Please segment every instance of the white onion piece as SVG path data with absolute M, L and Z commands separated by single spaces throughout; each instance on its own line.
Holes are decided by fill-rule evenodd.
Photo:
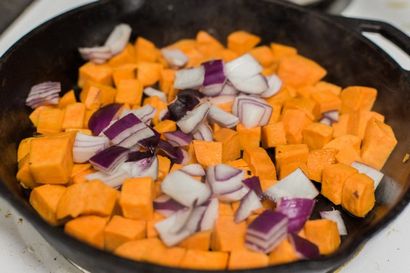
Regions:
M 190 165 L 186 165 L 181 168 L 180 171 L 182 171 L 191 176 L 205 176 L 205 171 L 202 166 L 203 165 L 197 164 L 188 164 Z
M 170 232 L 175 233 L 181 232 L 184 229 L 188 222 L 195 208 L 193 205 L 192 207 L 190 207 L 179 210 L 175 213 L 177 220 L 175 224 L 170 230 Z
M 184 205 L 188 207 L 193 206 L 194 202 L 196 201 L 198 205 L 202 204 L 211 196 L 211 191 L 208 185 L 204 184 L 181 171 L 176 171 L 167 175 L 161 184 L 161 188 L 162 192 L 168 195 L 175 200 Z
M 109 186 L 116 188 L 120 187 L 126 179 L 130 177 L 129 173 L 125 171 L 118 168 L 117 170 L 110 174 L 106 174 L 100 171 L 86 175 L 85 179 L 90 180 L 100 180 L 102 181 Z
M 259 95 L 266 91 L 268 88 L 268 84 L 266 78 L 261 74 L 257 74 L 247 78 L 233 77 L 230 78 L 231 83 L 235 86 L 236 89 L 242 92 L 249 94 L 254 94 Z
M 211 97 L 218 96 L 222 91 L 224 84 L 225 83 L 218 83 L 214 84 L 206 86 L 203 86 L 198 90 L 206 96 Z
M 331 211 L 321 211 L 320 214 L 321 218 L 326 219 L 333 221 L 337 224 L 338 230 L 340 235 L 348 235 L 347 230 L 341 214 L 339 210 L 333 210 Z
M 182 67 L 188 62 L 189 58 L 180 50 L 178 49 L 164 48 L 160 50 L 162 55 L 170 66 L 175 67 Z
M 221 92 L 220 92 L 219 96 L 234 96 L 238 94 L 238 91 L 228 80 L 224 85 Z
M 324 124 L 330 126 L 331 126 L 333 122 L 329 118 L 326 117 L 322 118 L 319 122 L 319 123 Z
M 216 105 L 228 103 L 233 102 L 235 100 L 235 96 L 225 95 L 221 96 L 210 98 L 208 100 L 212 105 Z
M 232 110 L 233 114 L 237 116 L 242 124 L 247 128 L 250 128 L 267 125 L 272 113 L 272 106 L 268 104 L 265 100 L 258 98 L 250 96 L 241 95 L 237 97 L 236 96 L 233 106 Z
M 181 131 L 187 134 L 190 133 L 195 130 L 200 123 L 206 118 L 209 110 L 210 104 L 208 103 L 204 103 L 187 112 L 184 117 L 181 118 L 177 123 L 178 127 L 182 130 Z
M 211 230 L 213 229 L 218 216 L 219 208 L 219 203 L 217 198 L 212 198 L 207 207 L 200 224 L 200 230 L 203 231 Z
M 224 194 L 218 196 L 218 199 L 223 202 L 233 202 L 241 200 L 250 190 L 249 188 L 245 186 L 241 186 L 239 189 L 233 192 Z
M 155 224 L 155 228 L 159 234 L 160 237 L 163 243 L 168 246 L 173 246 L 177 244 L 185 239 L 191 235 L 190 231 L 186 229 L 183 229 L 179 232 L 172 232 L 172 230 L 179 222 L 180 224 L 179 218 L 177 213 L 174 213 L 174 214 L 164 220 L 159 222 Z
M 111 49 L 107 46 L 101 46 L 99 47 L 79 48 L 79 52 L 81 56 L 84 60 L 89 60 L 93 62 L 93 63 L 100 64 L 104 63 L 113 56 Z
M 75 141 L 73 147 L 73 161 L 76 163 L 83 163 L 87 161 L 98 152 L 103 150 L 109 146 L 109 141 L 107 137 L 101 136 L 90 136 L 79 132 L 76 134 Z
M 194 133 L 193 134 L 193 138 L 197 140 L 209 141 L 213 141 L 213 132 L 209 125 L 205 123 L 201 123 L 196 129 Z
M 129 109 L 124 110 L 121 112 L 120 117 L 121 118 L 125 116 L 130 113 L 132 113 L 136 116 L 142 121 L 146 124 L 150 124 L 152 119 L 155 115 L 156 113 L 156 109 L 152 106 L 148 104 L 140 108 L 132 110 L 127 110 Z
M 238 223 L 248 218 L 251 213 L 256 210 L 263 207 L 262 203 L 260 202 L 259 198 L 253 190 L 250 190 L 243 199 L 242 199 L 239 207 L 235 214 L 235 222 Z
M 161 101 L 166 102 L 167 102 L 166 94 L 163 92 L 154 88 L 150 87 L 146 87 L 143 92 L 146 95 L 150 97 L 157 96 Z
M 187 222 L 186 226 L 184 228 L 188 230 L 189 232 L 194 233 L 200 230 L 200 223 L 202 219 L 207 208 L 208 207 L 203 206 L 199 206 L 199 207 L 194 208 L 192 213 L 190 217 Z
M 42 82 L 31 87 L 29 94 L 26 99 L 26 105 L 34 109 L 40 106 L 45 105 L 54 105 L 58 104 L 59 100 L 59 94 L 61 91 L 61 82 Z
M 268 85 L 268 89 L 259 95 L 263 98 L 267 98 L 276 95 L 280 90 L 282 86 L 282 82 L 280 78 L 276 75 L 274 74 L 267 77 L 266 77 Z
M 231 128 L 236 126 L 239 122 L 239 118 L 236 116 L 221 109 L 216 106 L 212 105 L 210 108 L 208 116 L 211 121 L 215 122 L 223 127 L 227 128 Z
M 178 89 L 182 89 L 197 88 L 201 86 L 202 86 L 204 80 L 205 72 L 204 68 L 205 67 L 201 66 L 200 67 L 187 69 L 178 70 L 175 75 L 174 88 Z
M 185 207 L 180 204 L 168 196 L 164 194 L 158 197 L 153 201 L 154 207 L 155 212 L 157 212 L 167 217 L 168 217 Z
M 157 179 L 158 175 L 158 161 L 156 156 L 155 156 L 151 158 L 145 158 L 138 161 L 130 162 L 126 162 L 121 165 L 120 168 L 128 173 L 130 177 L 151 177 L 154 181 Z
M 231 193 L 238 190 L 242 187 L 242 181 L 244 177 L 244 171 L 225 164 L 218 164 L 213 166 L 208 167 L 207 172 L 207 181 L 210 185 L 214 194 L 218 195 L 223 194 Z
M 285 197 L 294 198 L 303 198 L 314 199 L 319 193 L 315 186 L 303 172 L 300 168 L 299 168 L 269 188 L 265 193 L 270 199 L 278 203 L 280 199 Z
M 381 181 L 384 175 L 383 173 L 369 166 L 362 163 L 356 162 L 354 162 L 350 165 L 354 168 L 360 173 L 364 174 L 371 178 L 374 182 L 374 189 L 376 189 Z
M 339 121 L 339 111 L 335 110 L 334 111 L 330 111 L 323 113 L 323 116 L 326 118 L 330 119 L 333 122 L 331 123 Z
M 130 38 L 132 30 L 130 26 L 126 24 L 120 24 L 116 26 L 107 39 L 104 45 L 110 48 L 112 55 L 115 55 L 121 52 L 126 46 Z
M 253 76 L 262 72 L 263 68 L 262 67 L 251 54 L 245 54 L 241 56 L 230 61 L 225 64 L 225 73 L 230 81 L 231 79 L 232 78 L 248 78 Z

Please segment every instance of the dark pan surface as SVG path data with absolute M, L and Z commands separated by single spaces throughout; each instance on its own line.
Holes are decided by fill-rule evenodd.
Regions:
M 26 193 L 18 185 L 15 179 L 17 142 L 31 134 L 33 130 L 28 119 L 29 110 L 23 104 L 31 85 L 47 80 L 62 81 L 64 91 L 71 89 L 76 83 L 78 67 L 83 63 L 75 49 L 79 46 L 94 45 L 102 42 L 115 25 L 123 21 L 133 27 L 133 38 L 140 35 L 154 41 L 160 47 L 185 37 L 194 37 L 197 31 L 205 29 L 221 40 L 234 30 L 243 29 L 261 36 L 264 44 L 274 41 L 291 45 L 298 48 L 301 54 L 317 61 L 329 71 L 326 80 L 342 86 L 355 85 L 373 86 L 380 91 L 375 110 L 385 115 L 388 123 L 393 127 L 399 143 L 383 170 L 387 177 L 377 189 L 377 207 L 364 219 L 353 218 L 347 214 L 343 215 L 349 232 L 340 249 L 332 255 L 311 261 L 301 261 L 286 265 L 255 270 L 251 272 L 318 272 L 336 268 L 350 257 L 358 247 L 394 218 L 410 200 L 409 181 L 410 167 L 400 162 L 410 145 L 410 74 L 404 71 L 388 56 L 349 27 L 358 25 L 312 12 L 276 1 L 232 0 L 116 0 L 97 3 L 72 11 L 44 24 L 20 40 L 0 61 L 0 182 L 0 193 L 12 203 L 58 251 L 84 268 L 93 272 L 181 272 L 182 270 L 166 268 L 149 264 L 132 262 L 95 249 L 79 242 L 64 234 L 62 228 L 53 228 L 40 219 L 27 202 Z M 319 217 L 318 211 L 333 208 L 332 204 L 320 197 L 314 217 Z

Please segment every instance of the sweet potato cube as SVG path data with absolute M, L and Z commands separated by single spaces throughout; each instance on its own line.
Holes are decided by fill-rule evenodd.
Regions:
M 355 161 L 360 161 L 360 150 L 361 140 L 359 137 L 352 135 L 344 135 L 334 139 L 325 145 L 324 148 L 333 148 L 337 150 L 336 158 L 338 162 L 344 164 L 349 165 Z
M 28 155 L 30 151 L 31 141 L 31 140 L 35 138 L 31 137 L 28 137 L 30 138 L 26 138 L 20 141 L 17 152 L 17 160 L 19 161 L 21 160 Z
M 235 127 L 238 133 L 241 147 L 242 150 L 247 149 L 249 149 L 259 147 L 261 139 L 261 127 L 247 128 L 242 125 L 243 124 L 239 124 Z
M 285 145 L 287 142 L 286 137 L 286 133 L 284 127 L 283 122 L 278 122 L 276 123 L 272 123 L 262 127 L 262 146 L 266 148 L 275 147 L 279 145 Z
M 83 128 L 86 109 L 85 105 L 82 103 L 75 103 L 66 106 L 65 111 L 62 127 L 64 129 L 73 128 L 77 128 L 79 129 Z
M 79 77 L 78 84 L 81 88 L 82 87 L 86 81 L 91 81 L 107 85 L 112 85 L 112 69 L 110 66 L 103 64 L 104 65 L 95 64 L 91 62 L 89 62 L 80 67 L 79 72 Z
M 222 143 L 222 162 L 225 162 L 235 160 L 239 158 L 240 158 L 241 152 L 241 147 L 240 142 L 239 133 L 231 129 L 225 128 L 221 128 L 221 129 L 215 132 L 214 133 L 214 139 L 217 141 Z
M 63 186 L 57 185 L 44 185 L 37 187 L 32 190 L 30 196 L 30 203 L 33 207 L 45 221 L 52 225 L 58 225 L 59 223 L 56 216 L 57 207 L 61 197 L 67 189 Z
M 171 162 L 169 158 L 165 156 L 157 155 L 158 163 L 158 179 L 161 180 L 168 174 L 170 170 Z
M 308 157 L 309 151 L 307 144 L 292 144 L 288 145 L 277 145 L 275 152 L 276 166 L 279 172 L 280 178 L 284 177 L 288 174 L 300 167 L 302 164 L 306 163 Z
M 234 222 L 233 216 L 219 216 L 216 221 L 214 229 L 211 236 L 211 249 L 215 251 L 231 251 L 235 250 L 244 249 L 245 236 L 246 230 L 246 223 L 242 222 L 238 224 Z
M 298 144 L 302 142 L 303 137 L 302 132 L 305 127 L 312 123 L 312 119 L 310 119 L 304 111 L 296 109 L 289 109 L 284 112 L 282 117 L 282 121 L 284 125 L 285 131 L 286 133 L 287 143 L 292 144 Z
M 350 114 L 343 114 L 341 115 L 340 116 L 338 122 L 332 124 L 333 130 L 333 137 L 335 138 L 348 134 L 348 128 L 350 116 Z
M 219 202 L 218 209 L 219 212 L 218 213 L 219 216 L 233 216 L 234 214 L 234 212 L 231 204 L 229 203 L 227 203 Z
M 317 182 L 321 182 L 322 180 L 322 172 L 324 168 L 332 164 L 336 164 L 336 158 L 335 156 L 337 152 L 337 150 L 332 148 L 327 148 L 325 149 L 315 150 L 310 152 L 307 159 L 306 164 L 306 173 L 309 178 L 309 179 L 313 180 Z
M 274 164 L 270 158 L 266 150 L 260 147 L 257 148 L 247 149 L 244 152 L 243 159 L 247 162 L 253 174 L 253 175 L 257 176 L 261 179 L 271 179 L 276 180 L 276 169 Z
M 289 239 L 284 239 L 269 255 L 269 265 L 276 265 L 293 262 L 299 259 L 299 257 L 297 253 L 292 245 L 288 240 Z
M 313 150 L 320 149 L 326 144 L 332 140 L 333 130 L 333 128 L 324 124 L 320 123 L 312 123 L 305 128 L 304 128 L 302 132 L 303 138 L 303 143 L 307 144 L 310 150 Z
M 338 163 L 336 164 L 332 164 L 324 167 L 322 175 L 322 179 L 321 194 L 331 201 L 336 205 L 340 205 L 342 201 L 342 196 L 344 184 L 347 178 L 354 174 L 359 173 L 356 169 L 348 165 Z
M 351 86 L 344 89 L 341 94 L 341 98 L 342 102 L 341 111 L 343 113 L 349 113 L 354 111 L 365 110 L 370 111 L 372 108 L 377 96 L 377 90 L 373 88 L 361 86 Z
M 158 81 L 160 80 L 162 65 L 158 63 L 142 62 L 138 63 L 137 77 L 142 86 L 149 86 L 154 84 Z
M 320 81 L 314 85 L 314 87 L 316 90 L 317 91 L 329 91 L 338 96 L 340 96 L 342 89 L 342 88 L 338 86 L 331 83 L 326 82 L 324 81 Z
M 337 250 L 341 242 L 336 222 L 330 220 L 324 219 L 320 219 L 318 220 L 310 220 L 305 223 L 304 230 L 306 237 L 306 239 L 317 245 L 321 254 L 325 255 L 330 254 Z
M 154 96 L 146 98 L 145 97 L 143 105 L 150 105 L 156 109 L 156 112 L 154 117 L 152 120 L 153 124 L 156 125 L 159 123 L 160 113 L 165 109 L 167 109 L 167 104 L 161 100 L 158 96 Z
M 368 165 L 372 167 L 380 170 L 384 165 L 393 150 L 397 144 L 397 140 L 392 129 L 389 125 L 385 124 L 379 120 L 373 119 L 369 123 L 366 129 L 365 135 L 363 141 L 361 157 L 363 162 Z
M 321 115 L 320 114 L 320 113 L 318 105 L 315 101 L 309 98 L 299 97 L 295 97 L 297 98 L 292 98 L 286 101 L 283 108 L 283 112 L 285 112 L 290 109 L 297 109 L 302 111 L 306 114 L 309 119 L 313 120 Z
M 270 66 L 274 63 L 275 59 L 272 50 L 267 46 L 258 46 L 260 47 L 253 48 L 250 52 L 250 53 L 262 66 L 266 67 Z
M 261 41 L 260 37 L 257 36 L 252 34 L 245 31 L 235 31 L 228 35 L 227 39 L 228 49 L 233 51 L 241 55 L 247 52 L 256 46 Z
M 115 102 L 120 103 L 127 103 L 131 105 L 140 105 L 141 103 L 142 95 L 143 91 L 142 89 L 142 85 L 139 80 L 135 79 L 132 79 L 128 80 L 123 80 L 119 82 L 118 87 L 117 93 L 115 98 Z
M 161 134 L 164 133 L 168 132 L 172 132 L 176 131 L 176 122 L 171 120 L 162 120 L 164 121 L 160 121 L 154 128 L 157 132 Z
M 70 90 L 61 97 L 58 104 L 58 107 L 61 109 L 65 108 L 67 105 L 76 103 L 76 99 L 75 95 L 74 90 Z
M 30 170 L 35 181 L 39 183 L 50 184 L 65 184 L 69 182 L 71 171 L 73 165 L 72 152 L 72 148 L 74 139 L 74 135 L 71 133 L 65 133 L 57 135 L 34 138 L 31 143 L 29 162 Z
M 135 49 L 133 45 L 131 44 L 127 44 L 125 48 L 118 54 L 112 57 L 108 62 L 108 64 L 114 68 L 125 65 L 129 64 L 133 64 L 136 63 Z
M 375 119 L 381 122 L 384 122 L 384 116 L 376 112 L 369 111 L 365 110 L 361 110 L 363 111 L 351 112 L 349 114 L 349 119 L 347 128 L 347 132 L 348 134 L 357 136 L 361 139 L 363 139 L 365 134 L 366 129 L 369 123 L 372 119 Z
M 193 249 L 207 251 L 209 250 L 211 238 L 211 232 L 209 231 L 203 231 L 194 234 L 187 238 L 181 242 L 180 242 L 178 246 L 187 249 Z
M 81 102 L 85 103 L 87 99 L 88 95 L 88 93 L 91 89 L 92 88 L 97 88 L 99 91 L 99 102 L 102 106 L 113 103 L 115 101 L 115 97 L 117 92 L 117 90 L 111 86 L 98 83 L 90 81 L 86 81 L 84 85 L 82 90 L 80 94 L 80 98 Z M 93 109 L 96 110 L 96 108 Z
M 38 126 L 38 122 L 39 116 L 41 112 L 44 109 L 51 108 L 49 109 L 54 109 L 54 107 L 52 106 L 42 105 L 44 106 L 40 106 L 33 110 L 29 116 L 29 118 L 33 125 L 36 127 Z
M 282 104 L 278 103 L 274 101 L 269 103 L 271 105 L 272 109 L 272 113 L 270 118 L 268 124 L 276 123 L 280 121 L 281 117 L 282 109 Z
M 148 220 L 152 219 L 153 215 L 153 201 L 155 193 L 154 184 L 151 177 L 143 177 L 139 178 L 129 178 L 123 183 L 120 198 L 119 203 L 121 207 L 123 215 L 127 218 L 139 220 Z
M 92 86 L 89 88 L 84 101 L 84 104 L 87 109 L 99 109 L 101 105 L 101 92 L 99 88 Z
M 126 242 L 145 238 L 146 228 L 146 221 L 127 219 L 121 216 L 115 215 L 110 221 L 107 225 L 104 230 L 105 245 L 105 249 L 110 250 L 108 251 L 113 251 L 119 246 Z
M 228 264 L 228 269 L 232 270 L 237 269 L 247 269 L 254 268 L 267 267 L 269 263 L 269 257 L 263 253 L 250 251 L 248 250 L 235 250 L 230 253 L 229 263 Z
M 316 83 L 322 79 L 327 73 L 325 69 L 315 62 L 299 55 L 291 55 L 293 56 L 288 56 L 281 59 L 278 70 L 278 75 L 286 85 L 289 85 L 295 87 L 299 87 L 305 85 L 312 85 Z
M 331 91 L 317 91 L 311 94 L 311 98 L 317 103 L 319 110 L 320 113 L 324 113 L 330 111 L 335 111 L 335 110 L 339 111 L 341 108 L 341 100 L 339 96 L 335 94 Z
M 204 141 L 194 140 L 193 145 L 195 153 L 196 158 L 199 163 L 205 167 L 207 167 L 221 163 L 222 163 L 223 145 L 221 142 L 216 142 Z
M 187 153 L 188 151 L 188 160 L 187 164 L 193 164 L 198 163 L 197 159 L 196 158 L 195 151 L 193 143 L 190 143 L 188 146 Z
M 123 64 L 125 65 L 118 66 L 114 68 L 113 69 L 113 78 L 115 86 L 118 86 L 120 82 L 120 81 L 125 80 L 135 79 L 136 77 L 136 73 L 137 65 L 135 64 Z
M 108 221 L 108 218 L 104 217 L 95 216 L 91 215 L 92 216 L 83 216 L 72 220 L 66 223 L 64 230 L 66 233 L 81 241 L 100 249 L 104 249 L 104 229 Z
M 180 264 L 180 268 L 186 268 L 200 270 L 225 270 L 228 262 L 229 254 L 225 252 L 215 251 L 204 251 L 200 250 L 188 249 Z
M 17 179 L 24 188 L 28 188 L 28 189 L 37 187 L 40 184 L 36 183 L 30 170 L 29 161 L 29 155 L 26 155 L 24 158 L 19 161 L 19 168 L 17 173 L 16 176 Z
M 160 56 L 160 51 L 156 48 L 155 44 L 148 40 L 142 37 L 138 37 L 136 40 L 135 45 L 135 49 L 136 59 L 138 63 L 143 62 L 153 62 L 157 61 Z
M 276 43 L 271 43 L 270 45 L 274 58 L 274 60 L 276 63 L 280 61 L 281 59 L 285 57 L 297 55 L 297 49 L 293 47 L 287 45 Z
M 58 133 L 62 131 L 62 126 L 64 115 L 64 111 L 58 108 L 43 108 L 39 114 L 37 124 L 37 132 L 45 135 Z
M 115 249 L 114 253 L 119 256 L 138 261 L 146 261 L 147 252 L 161 249 L 161 250 L 165 247 L 162 243 L 158 238 L 149 238 L 147 239 L 130 241 L 123 244 Z
M 348 177 L 345 181 L 343 189 L 342 198 L 342 207 L 352 214 L 358 217 L 365 217 L 368 212 L 373 208 L 375 203 L 374 182 L 371 178 L 364 174 L 357 173 Z
M 153 219 L 146 221 L 147 225 L 146 230 L 146 234 L 147 238 L 149 238 L 158 237 L 158 233 L 156 229 L 155 228 L 155 224 L 165 219 L 166 217 L 161 214 L 154 212 L 153 217 Z
M 169 102 L 173 100 L 175 98 L 176 92 L 173 86 L 175 77 L 175 70 L 169 69 L 162 69 L 160 73 L 160 77 L 159 84 L 160 90 L 167 94 L 167 98 Z

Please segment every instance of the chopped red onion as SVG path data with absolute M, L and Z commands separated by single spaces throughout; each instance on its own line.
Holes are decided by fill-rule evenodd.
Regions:
M 200 230 L 203 231 L 211 230 L 213 229 L 218 216 L 219 208 L 219 203 L 217 198 L 212 198 L 207 207 L 202 218 L 200 225 Z
M 282 213 L 288 217 L 288 232 L 292 232 L 296 233 L 300 231 L 303 227 L 305 223 L 309 218 L 313 210 L 315 204 L 315 200 L 304 198 L 281 198 L 277 204 L 276 211 Z
M 175 224 L 171 229 L 170 232 L 174 233 L 178 233 L 182 231 L 186 226 L 188 222 L 191 217 L 194 210 L 196 206 L 196 199 L 192 205 L 192 206 L 184 208 L 185 209 L 179 210 L 175 213 L 177 220 Z
M 158 161 L 156 156 L 145 158 L 144 158 L 137 161 L 129 161 L 122 164 L 120 166 L 121 169 L 126 171 L 129 173 L 130 177 L 151 177 L 154 181 L 157 179 L 158 175 Z
M 178 89 L 182 89 L 197 88 L 203 85 L 205 74 L 205 70 L 203 66 L 199 66 L 201 67 L 178 70 L 177 72 L 176 72 L 174 84 L 174 88 Z
M 179 130 L 172 132 L 168 132 L 163 134 L 167 140 L 172 146 L 177 147 L 181 147 L 189 145 L 192 141 L 192 137 L 190 134 L 186 134 L 183 132 Z
M 291 233 L 289 236 L 290 241 L 296 251 L 300 257 L 300 258 L 305 259 L 311 259 L 318 258 L 320 255 L 319 249 L 316 245 L 309 241 L 295 234 Z
M 326 219 L 333 221 L 337 224 L 338 230 L 340 235 L 348 235 L 347 230 L 341 214 L 339 210 L 333 210 L 331 211 L 321 211 L 320 214 L 321 218 Z
M 166 94 L 163 92 L 154 88 L 150 87 L 146 87 L 143 91 L 144 94 L 149 97 L 157 96 L 161 101 L 166 102 L 167 102 Z
M 103 64 L 113 56 L 112 52 L 110 47 L 106 46 L 97 46 L 99 47 L 80 48 L 78 49 L 81 56 L 84 60 L 89 60 L 94 63 L 97 64 Z
M 208 115 L 211 121 L 215 122 L 223 127 L 230 128 L 235 127 L 239 122 L 239 118 L 236 116 L 223 110 L 222 110 L 216 106 L 212 105 L 210 108 L 209 113 Z
M 266 76 L 268 87 L 268 89 L 259 95 L 263 98 L 268 98 L 277 94 L 280 90 L 282 86 L 282 82 L 280 78 L 276 75 L 274 74 L 267 77 Z
M 121 104 L 120 104 L 115 103 L 104 106 L 93 113 L 89 120 L 88 125 L 89 128 L 95 136 L 99 135 L 103 130 L 109 126 L 111 122 L 115 119 L 118 113 L 122 106 Z
M 173 214 L 169 217 L 155 224 L 155 228 L 159 234 L 160 237 L 162 241 L 166 246 L 170 247 L 175 245 L 187 238 L 192 234 L 188 229 L 182 229 L 178 232 L 173 231 L 173 228 L 182 222 L 180 220 L 180 216 L 178 212 Z
M 191 176 L 205 176 L 205 171 L 202 166 L 203 165 L 197 164 L 191 164 L 183 166 L 180 170 Z
M 78 132 L 76 135 L 75 141 L 73 147 L 73 161 L 76 163 L 84 163 L 86 162 L 99 151 L 103 150 L 109 146 L 109 141 L 106 137 L 100 136 L 102 137 L 96 136 L 91 136 Z
M 181 148 L 172 146 L 169 142 L 163 140 L 159 140 L 158 147 L 161 151 L 165 153 L 166 156 L 170 158 L 170 160 L 174 163 L 180 164 L 183 163 L 186 158 L 186 156 Z
M 175 121 L 177 121 L 181 119 L 188 111 L 190 111 L 196 107 L 200 102 L 199 98 L 196 96 L 194 92 L 183 92 L 185 93 L 180 92 L 174 101 L 168 105 L 169 114 L 171 119 Z
M 26 100 L 26 105 L 34 109 L 40 106 L 45 105 L 57 105 L 59 101 L 59 94 L 61 91 L 61 82 L 44 82 L 39 84 L 32 86 Z
M 200 124 L 199 125 L 193 134 L 193 138 L 197 140 L 209 141 L 213 141 L 213 132 L 210 126 L 204 122 Z
M 207 207 L 203 206 L 199 206 L 194 208 L 192 213 L 190 217 L 187 222 L 186 226 L 184 228 L 190 231 L 192 234 L 196 232 L 200 231 L 201 227 L 201 221 L 203 218 L 204 214 L 206 211 Z
M 210 104 L 208 103 L 203 103 L 195 108 L 191 111 L 187 112 L 184 117 L 181 118 L 177 123 L 178 127 L 185 133 L 190 133 L 195 130 L 200 123 L 204 120 L 206 119 L 209 110 Z
M 319 123 L 324 124 L 330 126 L 333 124 L 333 121 L 330 119 L 326 117 L 323 117 L 319 122 Z
M 223 60 L 211 60 L 213 61 L 208 61 L 203 63 L 202 65 L 204 66 L 205 71 L 205 75 L 204 79 L 203 86 L 207 86 L 217 84 L 222 84 L 225 82 L 226 78 L 224 72 L 224 65 Z
M 132 30 L 130 26 L 126 24 L 118 24 L 110 34 L 106 41 L 104 45 L 110 48 L 112 55 L 112 56 L 116 55 L 122 51 L 126 46 L 130 38 Z
M 236 96 L 238 94 L 238 90 L 228 81 L 226 81 L 219 96 Z
M 280 213 L 271 211 L 266 209 L 263 213 L 258 216 L 255 220 L 250 223 L 246 232 L 246 245 L 250 248 L 256 251 L 267 253 L 273 250 L 282 240 L 286 238 L 288 220 L 286 216 Z
M 374 189 L 376 189 L 381 181 L 384 175 L 383 173 L 365 164 L 357 162 L 354 162 L 350 165 L 354 168 L 360 173 L 364 174 L 371 178 L 374 182 Z
M 128 154 L 129 149 L 119 146 L 112 146 L 99 152 L 92 157 L 89 160 L 93 167 L 100 171 L 104 172 L 104 173 L 108 174 L 112 172 L 121 164 L 127 160 Z
M 230 81 L 236 89 L 242 92 L 249 94 L 254 94 L 258 95 L 264 93 L 268 88 L 268 84 L 266 78 L 261 74 L 257 74 L 247 78 L 231 77 L 229 79 Z
M 324 117 L 329 119 L 334 123 L 339 121 L 339 111 L 335 110 L 331 111 L 330 111 L 323 113 L 323 115 Z
M 286 197 L 291 198 L 303 198 L 314 199 L 319 193 L 314 185 L 299 168 L 293 172 L 269 188 L 265 193 L 266 196 L 272 200 L 278 202 L 282 198 Z
M 240 203 L 240 205 L 235 214 L 235 222 L 238 223 L 245 220 L 250 216 L 252 212 L 263 207 L 262 203 L 260 202 L 259 198 L 253 190 L 250 190 L 243 198 Z
M 231 80 L 231 78 L 248 78 L 258 74 L 262 72 L 263 69 L 261 65 L 250 54 L 245 54 L 225 64 L 225 72 L 229 80 Z
M 131 113 L 133 114 L 146 124 L 149 125 L 154 117 L 156 113 L 156 109 L 150 105 L 147 104 L 140 108 L 133 110 L 125 110 L 121 112 L 120 118 L 122 118 Z
M 242 187 L 242 180 L 244 176 L 244 171 L 225 164 L 219 164 L 212 166 L 208 167 L 207 172 L 207 176 L 206 178 L 212 189 L 213 193 L 217 194 L 217 195 L 221 194 L 225 194 L 234 192 L 238 190 Z
M 131 178 L 127 171 L 122 170 L 118 168 L 113 172 L 109 174 L 108 174 L 101 172 L 97 172 L 89 174 L 86 177 L 87 180 L 100 180 L 102 181 L 109 186 L 116 188 L 120 187 L 127 178 Z
M 259 178 L 258 176 L 253 176 L 243 180 L 243 184 L 244 184 L 250 189 L 255 192 L 259 199 L 263 199 L 264 197 L 264 193 L 263 193 Z
M 198 205 L 202 204 L 210 197 L 211 193 L 210 188 L 205 184 L 204 184 L 183 172 L 181 171 L 174 171 L 166 176 L 161 184 L 162 192 L 168 195 L 175 200 L 180 203 L 188 207 L 192 206 L 196 200 Z
M 272 113 L 272 106 L 268 104 L 265 100 L 259 98 L 243 95 L 239 95 L 235 100 L 233 104 L 233 109 L 232 107 L 233 114 L 237 116 L 242 124 L 247 128 L 251 128 L 261 126 L 268 124 L 270 117 Z
M 155 211 L 167 217 L 175 213 L 175 212 L 185 208 L 186 207 L 182 205 L 177 202 L 170 197 L 166 195 L 161 195 L 154 200 L 153 204 Z
M 211 98 L 209 98 L 209 102 L 213 105 L 217 105 L 222 104 L 233 102 L 235 99 L 235 97 L 230 95 L 226 95 L 222 96 L 219 96 Z
M 162 55 L 170 66 L 173 67 L 177 67 L 177 68 L 185 66 L 189 59 L 181 50 L 174 48 L 162 48 L 161 51 Z
M 147 150 L 149 151 L 134 151 L 129 153 L 128 156 L 127 162 L 129 162 L 138 161 L 146 158 L 150 158 L 154 156 L 154 155 L 153 151 Z
M 240 185 L 242 186 L 238 189 L 224 194 L 218 195 L 218 199 L 222 202 L 224 202 L 228 203 L 238 201 L 242 199 L 250 190 L 249 188 L 243 185 Z
M 222 83 L 218 83 L 214 84 L 200 87 L 199 90 L 199 91 L 206 96 L 210 97 L 214 97 L 219 95 L 222 91 L 224 84 Z

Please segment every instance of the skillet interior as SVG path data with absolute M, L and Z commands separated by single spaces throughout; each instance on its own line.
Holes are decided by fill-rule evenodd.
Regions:
M 154 41 L 160 47 L 185 37 L 194 37 L 197 31 L 205 29 L 222 41 L 233 30 L 243 29 L 261 36 L 264 44 L 275 41 L 291 45 L 299 49 L 300 53 L 317 61 L 328 70 L 327 80 L 343 86 L 352 85 L 368 85 L 379 89 L 379 95 L 375 109 L 386 116 L 387 122 L 393 127 L 399 143 L 383 170 L 387 177 L 377 189 L 377 207 L 363 220 L 343 214 L 349 232 L 340 249 L 333 255 L 314 261 L 306 261 L 253 271 L 268 272 L 315 272 L 337 267 L 349 257 L 359 245 L 384 226 L 402 210 L 409 200 L 409 167 L 400 163 L 410 144 L 410 76 L 385 54 L 359 35 L 326 17 L 279 1 L 228 0 L 222 1 L 214 0 L 116 0 L 97 3 L 72 11 L 41 26 L 23 38 L 0 60 L 0 181 L 0 192 L 27 218 L 57 250 L 86 269 L 96 272 L 181 272 L 143 263 L 134 263 L 91 248 L 65 235 L 61 228 L 53 228 L 41 220 L 27 202 L 26 193 L 18 186 L 14 177 L 16 172 L 16 147 L 21 139 L 32 134 L 33 129 L 28 120 L 28 109 L 23 104 L 31 85 L 47 80 L 62 81 L 63 90 L 69 90 L 75 85 L 78 67 L 83 63 L 75 48 L 102 43 L 115 24 L 122 22 L 130 24 L 133 29 L 133 38 L 140 35 Z M 318 210 L 333 208 L 332 203 L 320 198 L 313 217 L 318 217 Z

